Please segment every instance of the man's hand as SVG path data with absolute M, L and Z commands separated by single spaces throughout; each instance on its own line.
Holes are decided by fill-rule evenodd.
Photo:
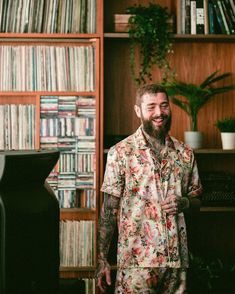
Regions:
M 97 280 L 97 285 L 102 293 L 105 293 L 107 285 L 111 285 L 110 266 L 107 260 L 110 245 L 114 231 L 116 227 L 117 221 L 117 213 L 118 213 L 120 198 L 104 193 L 104 200 L 99 221 L 98 236 L 97 249 L 97 254 L 98 258 L 96 274 Z
M 108 262 L 104 260 L 98 260 L 98 263 L 96 273 L 97 281 L 97 285 L 101 292 L 104 293 L 106 292 L 107 285 L 110 286 L 111 284 L 110 266 Z
M 189 203 L 190 205 L 189 199 L 186 197 L 182 197 L 174 195 L 170 195 L 172 196 L 168 196 L 161 204 L 163 210 L 169 215 L 175 215 L 189 208 Z

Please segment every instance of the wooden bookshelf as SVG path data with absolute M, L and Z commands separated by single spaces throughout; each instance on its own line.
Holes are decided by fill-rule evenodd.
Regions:
M 107 0 L 96 0 L 96 31 L 92 33 L 18 33 L 12 32 L 0 33 L 1 46 L 40 46 L 78 46 L 82 44 L 95 44 L 96 51 L 95 56 L 95 87 L 93 91 L 61 90 L 47 91 L 43 90 L 31 91 L 0 91 L 0 104 L 11 100 L 15 103 L 23 103 L 24 99 L 28 103 L 35 103 L 37 109 L 36 128 L 36 146 L 40 149 L 40 96 L 94 96 L 96 100 L 96 172 L 95 179 L 96 201 L 96 209 L 77 208 L 67 209 L 61 209 L 61 220 L 92 220 L 97 224 L 100 207 L 102 203 L 102 195 L 99 191 L 103 178 L 105 158 L 107 151 L 104 147 L 103 137 L 114 135 L 129 135 L 135 131 L 139 124 L 133 109 L 135 99 L 136 85 L 131 78 L 129 61 L 130 51 L 128 33 L 114 33 L 114 14 L 125 13 L 127 7 L 135 5 L 136 1 L 132 0 L 123 1 Z M 186 82 L 199 83 L 212 72 L 218 69 L 222 72 L 232 72 L 232 76 L 228 83 L 235 82 L 235 35 L 189 35 L 175 34 L 174 39 L 174 54 L 170 58 L 170 62 L 176 70 L 178 79 Z M 234 157 L 234 151 L 222 151 L 220 135 L 215 126 L 215 121 L 225 116 L 235 115 L 235 91 L 216 96 L 199 112 L 199 129 L 204 133 L 204 149 L 194 151 L 199 158 L 199 164 L 205 169 L 212 167 L 217 168 L 214 161 L 211 166 L 211 157 L 215 162 L 219 156 L 223 169 L 234 171 L 234 163 L 229 159 Z M 189 124 L 187 116 L 176 106 L 172 105 L 173 116 L 171 134 L 179 139 L 183 140 L 183 133 Z M 72 278 L 94 277 L 95 263 L 93 267 L 71 267 L 61 268 L 61 277 Z M 166 6 L 177 17 L 177 0 L 154 0 L 153 2 Z M 202 208 L 201 213 L 214 212 L 215 209 L 226 213 L 230 209 L 220 208 Z M 153 81 L 160 81 L 160 75 L 158 70 L 153 69 Z M 137 3 L 148 5 L 149 1 L 143 0 Z M 139 52 L 136 52 L 136 60 L 139 60 Z
M 45 148 L 41 127 L 43 119 L 48 120 L 54 116 L 49 114 L 45 119 L 45 113 L 42 113 L 42 97 L 56 97 L 61 100 L 64 97 L 75 97 L 94 98 L 95 104 L 94 110 L 91 110 L 92 114 L 73 114 L 74 122 L 77 118 L 82 119 L 77 123 L 81 123 L 84 117 L 88 118 L 93 115 L 96 120 L 93 125 L 94 131 L 94 158 L 94 163 L 88 163 L 95 166 L 91 167 L 90 177 L 93 178 L 87 189 L 85 185 L 81 188 L 77 182 L 75 186 L 76 193 L 76 197 L 80 197 L 77 191 L 77 185 L 79 191 L 90 189 L 93 193 L 94 203 L 92 207 L 89 207 L 90 204 L 83 203 L 83 207 L 67 208 L 61 208 L 60 215 L 61 221 L 92 221 L 95 225 L 93 237 L 93 262 L 92 266 L 73 266 L 61 267 L 59 275 L 63 278 L 76 278 L 89 279 L 94 277 L 94 272 L 96 257 L 96 227 L 98 218 L 99 202 L 99 190 L 100 184 L 99 171 L 101 163 L 100 154 L 100 149 L 102 140 L 101 136 L 102 108 L 102 85 L 103 79 L 101 75 L 102 71 L 102 60 L 101 56 L 103 34 L 103 0 L 92 1 L 83 1 L 84 4 L 94 4 L 90 19 L 92 23 L 92 28 L 86 31 L 63 33 L 44 31 L 36 33 L 30 31 L 18 32 L 7 29 L 5 33 L 3 27 L 1 27 L 0 39 L 1 43 L 1 48 L 11 48 L 7 53 L 16 63 L 9 68 L 6 58 L 0 52 L 1 66 L 1 70 L 4 74 L 1 79 L 5 76 L 10 85 L 15 82 L 14 77 L 18 81 L 24 77 L 14 72 L 14 66 L 20 64 L 25 70 L 25 78 L 29 77 L 31 74 L 30 70 L 35 69 L 25 62 L 25 56 L 28 62 L 34 60 L 34 66 L 40 68 L 36 73 L 37 77 L 45 70 L 45 76 L 49 71 L 51 76 L 48 75 L 46 81 L 49 84 L 54 82 L 60 76 L 56 83 L 63 83 L 67 84 L 61 88 L 57 85 L 53 87 L 18 88 L 10 87 L 5 89 L 6 84 L 0 81 L 0 104 L 34 104 L 36 108 L 35 128 L 36 138 L 35 149 Z M 66 49 L 59 57 L 61 61 L 65 55 L 66 61 L 63 68 L 54 75 L 53 72 L 47 64 L 53 61 L 54 57 L 47 53 L 55 48 Z M 19 18 L 13 18 L 13 13 L 8 9 L 7 15 L 4 10 L 8 2 L 3 4 L 1 17 L 5 18 L 5 22 L 0 22 L 0 24 L 6 23 L 10 26 L 10 19 L 17 23 Z M 93 87 L 75 86 L 66 86 L 70 84 L 74 85 L 79 82 L 82 86 L 82 79 L 86 76 L 94 81 Z M 44 54 L 47 55 L 43 64 L 36 64 L 40 55 L 39 48 L 44 48 L 46 47 L 51 48 Z M 16 48 L 23 48 L 24 51 L 30 50 L 31 55 L 22 55 L 20 58 L 10 54 L 13 49 L 19 54 Z M 81 48 L 92 47 L 93 56 L 87 55 L 78 52 Z M 82 67 L 81 62 L 90 59 L 90 64 Z M 61 154 L 64 154 L 64 149 L 58 145 L 54 147 L 60 150 Z M 58 124 L 61 117 L 69 120 L 70 114 L 66 118 L 61 115 L 62 111 L 58 117 Z M 40 82 L 32 77 L 31 77 L 29 83 Z M 77 146 L 74 150 L 70 150 L 77 158 Z M 31 60 L 31 56 L 38 51 L 38 56 Z M 68 6 L 64 12 L 73 14 Z M 26 7 L 21 15 L 21 20 L 25 15 Z M 29 21 L 34 22 L 30 13 L 29 14 Z M 78 19 L 73 18 L 67 25 Z M 52 22 L 54 14 L 49 16 Z M 79 111 L 78 107 L 83 108 L 76 105 L 76 112 Z M 60 0 L 61 4 L 67 2 Z M 47 5 L 50 1 L 43 7 L 46 9 Z M 76 138 L 76 146 L 79 144 Z M 79 174 L 81 174 L 81 168 L 79 168 Z M 67 58 L 66 53 L 71 55 Z M 40 5 L 37 1 L 31 1 L 36 3 Z M 94 73 L 92 78 L 91 76 L 92 71 Z M 82 14 L 86 10 L 79 12 Z M 70 74 L 72 79 L 68 79 Z M 60 168 L 59 163 L 56 168 Z M 51 187 L 55 187 L 53 182 Z M 80 68 L 84 71 L 79 72 Z M 67 68 L 71 69 L 70 73 Z M 64 108 L 61 103 L 60 107 Z M 54 0 L 50 2 L 54 4 Z M 56 57 L 54 62 L 57 62 Z M 50 183 L 50 176 L 48 180 Z

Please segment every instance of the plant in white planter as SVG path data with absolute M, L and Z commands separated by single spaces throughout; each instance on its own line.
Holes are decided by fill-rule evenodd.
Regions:
M 217 120 L 216 125 L 220 132 L 221 132 L 222 148 L 225 149 L 235 149 L 235 117 L 226 117 L 226 118 L 219 120 Z
M 216 82 L 224 79 L 230 76 L 232 74 L 227 72 L 219 75 L 217 70 L 210 75 L 199 85 L 188 83 L 181 82 L 176 80 L 172 82 L 167 82 L 163 84 L 165 86 L 169 96 L 172 102 L 186 112 L 190 119 L 190 133 L 185 132 L 185 141 L 193 148 L 202 148 L 202 134 L 198 130 L 198 113 L 201 108 L 214 96 L 218 94 L 233 90 L 235 89 L 235 85 L 234 84 L 221 87 L 215 87 L 214 84 Z M 188 139 L 188 135 L 195 134 L 199 137 L 199 142 L 191 142 L 187 141 Z

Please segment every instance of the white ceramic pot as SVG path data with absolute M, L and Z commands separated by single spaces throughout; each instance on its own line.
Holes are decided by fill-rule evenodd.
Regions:
M 185 143 L 194 149 L 202 148 L 202 144 L 203 138 L 202 133 L 197 131 L 185 131 L 184 134 L 184 139 Z
M 235 149 L 235 133 L 223 132 L 221 132 L 221 136 L 222 146 L 223 149 L 228 150 Z

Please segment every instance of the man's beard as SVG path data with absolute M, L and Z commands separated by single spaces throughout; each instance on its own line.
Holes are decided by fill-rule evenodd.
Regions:
M 159 140 L 161 140 L 165 138 L 169 131 L 171 126 L 171 114 L 167 115 L 169 116 L 164 115 L 160 116 L 164 119 L 164 124 L 161 126 L 157 127 L 153 125 L 152 119 L 156 119 L 156 117 L 149 120 L 144 118 L 142 114 L 141 113 L 141 118 L 143 126 L 144 131 L 150 136 L 155 138 Z

